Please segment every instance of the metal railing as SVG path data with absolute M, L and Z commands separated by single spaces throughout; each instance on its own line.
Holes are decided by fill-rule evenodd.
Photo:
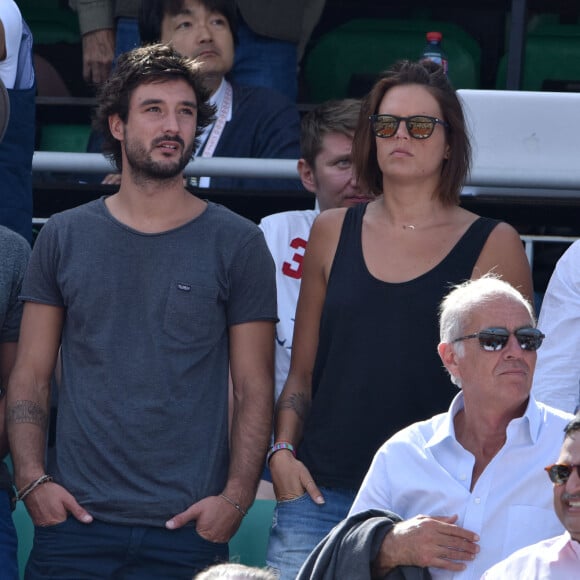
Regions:
M 580 197 L 580 163 L 569 166 L 568 171 L 555 170 L 551 173 L 545 168 L 535 170 L 527 168 L 523 171 L 514 166 L 509 171 L 499 171 L 491 167 L 482 167 L 474 166 L 466 183 L 469 186 L 485 186 L 534 189 L 547 188 L 554 190 L 576 190 Z M 280 159 L 256 159 L 223 157 L 203 158 L 199 157 L 188 164 L 184 172 L 188 176 L 229 176 L 275 178 L 297 178 L 296 160 Z M 52 172 L 109 173 L 115 170 L 109 160 L 99 153 L 69 153 L 37 151 L 33 157 L 33 172 L 54 171 Z
M 258 159 L 219 157 L 207 158 L 198 157 L 187 165 L 184 171 L 185 176 L 227 176 L 271 178 L 298 178 L 297 161 L 285 159 Z M 71 153 L 36 151 L 33 157 L 33 173 L 44 172 L 89 173 L 104 174 L 114 172 L 115 168 L 108 159 L 99 153 Z
M 183 173 L 188 176 L 231 176 L 267 178 L 294 178 L 298 177 L 296 160 L 276 159 L 258 159 L 216 157 L 212 158 L 197 158 L 188 164 Z M 569 188 L 577 189 L 580 182 L 580 164 L 570 168 L 569 173 L 556 172 L 552 175 L 537 175 L 532 172 L 519 172 L 515 170 L 507 175 L 504 171 L 500 174 L 491 170 L 474 167 L 467 182 L 467 186 L 530 188 L 536 189 L 546 187 L 556 191 L 561 189 L 569 192 Z M 69 153 L 36 151 L 33 158 L 33 172 L 99 173 L 104 174 L 114 171 L 114 167 L 106 157 L 97 153 Z M 530 265 L 533 267 L 535 243 L 571 243 L 580 238 L 572 236 L 521 235 Z M 48 218 L 35 217 L 33 223 L 41 226 Z
M 520 237 L 525 246 L 526 255 L 528 259 L 531 268 L 533 269 L 534 259 L 534 243 L 568 243 L 570 244 L 579 239 L 580 237 L 570 236 L 533 235 L 520 235 Z

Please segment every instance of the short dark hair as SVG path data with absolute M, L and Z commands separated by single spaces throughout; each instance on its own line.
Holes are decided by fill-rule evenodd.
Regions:
M 383 193 L 382 174 L 378 164 L 376 142 L 368 117 L 376 113 L 385 94 L 394 87 L 414 84 L 422 86 L 430 92 L 441 108 L 443 120 L 447 122 L 447 140 L 450 150 L 449 158 L 444 161 L 436 197 L 445 205 L 458 204 L 461 189 L 469 172 L 471 163 L 471 147 L 468 136 L 462 107 L 455 91 L 449 82 L 441 66 L 427 60 L 416 62 L 404 60 L 396 63 L 377 81 L 363 102 L 361 121 L 353 142 L 353 163 L 361 186 L 369 190 L 376 195 Z
M 110 133 L 109 120 L 111 115 L 117 114 L 123 122 L 127 122 L 130 101 L 133 91 L 141 85 L 181 79 L 191 86 L 195 94 L 197 103 L 197 119 L 196 142 L 205 127 L 212 122 L 215 112 L 214 106 L 208 104 L 209 93 L 202 83 L 202 77 L 198 65 L 191 59 L 183 57 L 166 44 L 154 44 L 124 53 L 118 58 L 116 66 L 109 78 L 101 87 L 97 100 L 98 104 L 93 117 L 93 128 L 103 136 L 103 153 L 113 159 L 118 169 L 122 169 L 121 143 Z
M 161 29 L 163 18 L 167 15 L 174 16 L 178 14 L 183 10 L 184 0 L 141 0 L 141 4 L 139 14 L 139 31 L 142 44 L 156 43 L 161 40 Z M 237 43 L 237 14 L 235 0 L 196 0 L 211 12 L 216 12 L 222 14 L 228 22 L 233 37 L 234 43 Z
M 565 438 L 569 436 L 575 432 L 580 431 L 580 412 L 577 412 L 573 419 L 564 427 Z
M 301 156 L 313 169 L 317 155 L 321 152 L 323 137 L 331 133 L 337 133 L 352 137 L 357 129 L 361 107 L 361 101 L 357 99 L 342 99 L 340 100 L 329 100 L 315 107 L 304 115 L 301 122 L 301 134 L 300 138 Z

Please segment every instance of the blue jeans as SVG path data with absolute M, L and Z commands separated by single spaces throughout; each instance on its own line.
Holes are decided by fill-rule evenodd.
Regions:
M 17 537 L 15 528 L 13 522 L 9 495 L 7 491 L 0 490 L 0 578 L 8 580 L 18 580 L 17 548 Z
M 229 556 L 227 544 L 212 543 L 204 539 L 190 526 L 176 530 L 144 526 L 124 526 L 95 521 L 90 524 L 83 524 L 70 516 L 65 522 L 50 527 L 35 527 L 34 543 L 26 570 L 25 580 L 47 579 L 69 580 L 101 580 L 105 578 L 119 580 L 148 580 L 169 579 L 190 580 L 196 573 L 219 561 L 227 561 Z
M 346 517 L 356 494 L 356 490 L 348 490 L 321 488 L 322 493 L 326 501 L 322 506 L 314 503 L 308 494 L 292 500 L 278 502 L 274 512 L 273 519 L 266 560 L 269 567 L 279 575 L 280 580 L 295 580 L 300 568 L 316 545 L 329 533 L 332 528 Z
M 272 88 L 287 96 L 292 102 L 296 101 L 298 89 L 297 76 L 298 72 L 297 53 L 297 45 L 291 42 L 279 40 L 258 35 L 251 30 L 241 19 L 237 31 L 239 42 L 236 47 L 234 67 L 231 73 L 232 80 L 239 84 Z

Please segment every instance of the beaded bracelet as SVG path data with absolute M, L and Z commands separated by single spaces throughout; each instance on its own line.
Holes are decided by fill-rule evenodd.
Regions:
M 268 451 L 266 461 L 269 466 L 271 457 L 277 452 L 281 450 L 288 450 L 292 453 L 295 458 L 296 456 L 296 452 L 294 447 L 291 443 L 282 441 L 283 442 L 277 442 L 272 445 Z
M 239 503 L 238 503 L 234 501 L 230 498 L 222 493 L 220 496 L 222 498 L 232 505 L 232 506 L 244 516 L 247 514 L 247 511 L 242 508 Z
M 15 497 L 15 501 L 22 501 L 33 491 L 39 486 L 45 483 L 52 482 L 53 480 L 52 476 L 45 474 L 37 479 L 26 486 L 22 489 L 17 491 Z

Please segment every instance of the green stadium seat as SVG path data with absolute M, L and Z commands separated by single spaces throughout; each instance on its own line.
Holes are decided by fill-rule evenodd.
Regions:
M 91 129 L 90 125 L 66 124 L 46 124 L 41 127 L 39 150 L 43 151 L 66 152 L 86 152 Z
M 249 510 L 238 531 L 230 541 L 229 545 L 230 549 L 230 561 L 237 562 L 248 566 L 265 567 L 266 554 L 273 513 L 276 504 L 276 500 L 264 499 L 257 499 Z
M 555 91 L 580 91 L 580 24 L 559 24 L 556 19 L 546 15 L 542 18 L 537 18 L 532 20 L 528 29 L 525 43 L 521 90 L 534 91 L 550 90 Z M 505 89 L 507 65 L 507 54 L 502 57 L 499 64 L 496 82 L 496 88 Z
M 410 20 L 364 19 L 354 19 L 321 36 L 305 57 L 304 74 L 311 102 L 319 102 L 333 98 L 342 98 L 353 95 L 348 91 L 353 75 L 376 75 L 390 67 L 396 61 L 401 59 L 418 60 L 425 45 L 425 32 L 436 30 L 443 33 L 443 48 L 449 59 L 449 77 L 455 88 L 479 88 L 480 76 L 481 49 L 476 41 L 460 27 L 451 23 L 417 19 Z
M 80 35 L 77 15 L 63 2 L 59 0 L 18 0 L 17 3 L 24 18 L 32 31 L 35 44 L 51 44 L 62 42 L 74 44 L 80 42 Z

